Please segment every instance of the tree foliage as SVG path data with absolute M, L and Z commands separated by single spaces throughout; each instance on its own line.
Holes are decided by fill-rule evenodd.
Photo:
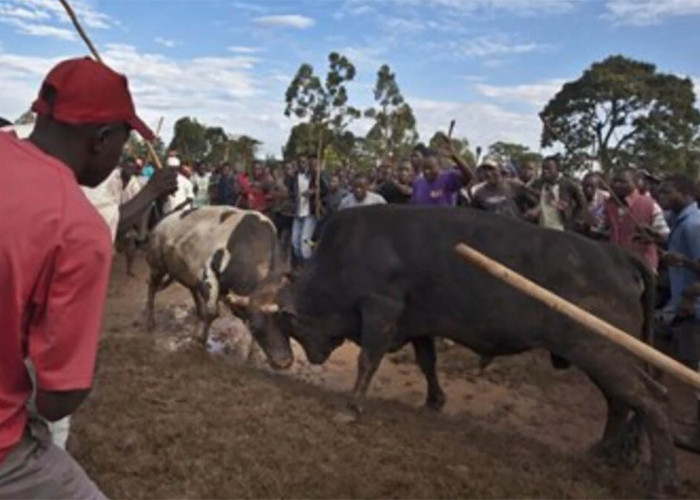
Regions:
M 174 134 L 169 146 L 169 150 L 177 150 L 180 156 L 187 161 L 203 161 L 215 164 L 226 163 L 241 162 L 249 167 L 253 162 L 261 142 L 247 135 L 231 136 L 221 127 L 209 127 L 189 117 L 182 117 L 176 121 L 174 128 Z
M 470 165 L 475 165 L 476 161 L 476 157 L 469 147 L 469 142 L 467 138 L 451 138 L 451 141 L 454 151 Z M 447 136 L 444 132 L 438 131 L 430 139 L 428 146 L 432 151 L 440 152 L 444 150 L 446 145 Z
M 174 129 L 174 133 L 168 149 L 178 151 L 179 155 L 189 161 L 195 161 L 203 159 L 208 152 L 210 146 L 207 141 L 206 134 L 206 127 L 195 119 L 188 117 L 182 117 L 175 122 Z
M 395 160 L 406 155 L 418 140 L 418 134 L 416 130 L 416 120 L 411 107 L 405 100 L 396 81 L 396 75 L 391 70 L 389 66 L 385 64 L 379 69 L 374 90 L 374 98 L 377 104 L 375 108 L 370 108 L 365 111 L 365 117 L 373 119 L 374 123 L 366 137 L 367 145 L 374 153 L 376 157 Z
M 136 133 L 132 131 L 125 146 L 125 155 L 134 158 L 146 158 L 148 154 L 148 147 L 145 141 Z M 162 158 L 165 154 L 165 149 L 163 141 L 160 138 L 156 138 L 153 142 L 153 146 L 158 156 Z
M 560 143 L 564 148 L 566 161 L 576 169 L 596 160 L 606 172 L 616 165 L 634 163 L 653 171 L 674 170 L 689 171 L 698 151 L 698 128 L 700 124 L 700 112 L 694 107 L 695 97 L 691 80 L 657 72 L 653 64 L 636 61 L 622 56 L 613 56 L 594 64 L 577 80 L 566 83 L 540 113 L 543 123 L 541 143 L 544 148 Z
M 16 125 L 27 125 L 34 124 L 36 120 L 36 115 L 30 110 L 29 110 L 25 112 L 14 122 Z
M 307 128 L 297 130 L 297 137 L 292 145 L 305 143 L 310 144 L 313 140 L 315 153 L 321 154 L 320 148 L 341 138 L 350 122 L 360 116 L 360 112 L 349 104 L 346 84 L 354 79 L 356 71 L 354 65 L 344 56 L 332 51 L 328 57 L 329 67 L 324 81 L 315 74 L 312 65 L 305 63 L 301 65 L 285 93 L 286 107 L 284 113 L 287 117 L 294 117 L 301 120 L 307 124 Z M 327 143 L 329 130 L 332 135 Z
M 499 158 L 502 163 L 506 163 L 510 162 L 519 165 L 529 161 L 533 161 L 539 164 L 542 160 L 542 155 L 536 152 L 531 151 L 528 147 L 520 144 L 501 141 L 495 143 L 490 145 L 488 150 L 488 154 Z

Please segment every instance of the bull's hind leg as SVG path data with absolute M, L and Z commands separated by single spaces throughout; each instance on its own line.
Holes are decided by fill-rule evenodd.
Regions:
M 601 345 L 599 349 L 593 351 L 589 350 L 572 351 L 567 357 L 589 375 L 604 392 L 608 400 L 619 401 L 620 408 L 627 406 L 636 412 L 648 434 L 651 454 L 653 479 L 652 492 L 657 496 L 663 497 L 676 494 L 678 490 L 674 451 L 670 420 L 668 414 L 667 399 L 663 393 L 649 384 L 638 364 L 631 356 L 610 345 Z M 591 357 L 591 353 L 597 351 L 599 355 Z
M 166 275 L 165 271 L 157 270 L 152 268 L 149 282 L 147 302 L 147 330 L 150 332 L 155 329 L 154 302 L 156 293 L 162 289 L 163 281 Z
M 424 375 L 427 382 L 427 392 L 426 407 L 432 410 L 439 411 L 444 405 L 446 400 L 445 395 L 440 386 L 436 369 L 436 358 L 435 341 L 433 337 L 418 337 L 412 340 L 416 361 Z
M 372 295 L 361 300 L 361 350 L 358 360 L 357 376 L 353 392 L 353 405 L 355 410 L 361 411 L 361 402 L 365 396 L 372 378 L 382 359 L 389 349 L 396 331 L 397 322 L 403 309 L 403 305 L 400 301 L 384 296 Z
M 602 438 L 593 448 L 594 452 L 609 460 L 613 463 L 634 461 L 638 455 L 640 442 L 641 422 L 637 417 L 633 426 L 629 421 L 630 407 L 618 398 L 610 394 L 598 383 L 594 381 L 604 395 L 607 405 L 607 418 Z

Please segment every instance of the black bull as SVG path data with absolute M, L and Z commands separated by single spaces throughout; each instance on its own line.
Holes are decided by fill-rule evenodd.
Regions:
M 410 342 L 428 385 L 427 404 L 439 408 L 445 400 L 436 375 L 434 336 L 446 337 L 488 358 L 541 348 L 578 366 L 599 387 L 608 403 L 608 416 L 602 443 L 612 442 L 623 433 L 631 409 L 643 424 L 650 439 L 655 492 L 672 493 L 677 483 L 671 431 L 664 389 L 649 376 L 642 364 L 625 350 L 463 261 L 454 251 L 455 244 L 464 242 L 555 293 L 629 333 L 648 340 L 650 335 L 654 279 L 641 263 L 615 246 L 591 241 L 572 233 L 547 230 L 479 211 L 438 208 L 383 206 L 346 210 L 333 217 L 325 229 L 315 255 L 294 282 L 283 281 L 274 294 L 268 287 L 256 301 L 274 300 L 280 309 L 267 335 L 292 337 L 299 341 L 311 363 L 323 363 L 346 338 L 361 346 L 354 396 L 361 399 L 384 355 Z

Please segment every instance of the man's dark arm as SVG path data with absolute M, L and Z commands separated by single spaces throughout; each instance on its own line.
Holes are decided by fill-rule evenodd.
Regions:
M 130 200 L 119 207 L 120 213 L 119 222 L 117 230 L 118 234 L 130 228 L 139 221 L 142 216 L 150 207 L 153 202 L 162 196 L 174 193 L 177 189 L 177 169 L 169 167 L 157 170 L 146 186 L 136 195 Z
M 37 388 L 36 402 L 36 406 L 39 413 L 43 418 L 51 422 L 57 421 L 75 412 L 87 397 L 90 391 L 89 389 L 82 390 L 62 391 L 45 391 Z

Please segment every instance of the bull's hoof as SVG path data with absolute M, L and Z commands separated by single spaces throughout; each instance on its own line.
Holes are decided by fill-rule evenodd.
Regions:
M 637 433 L 631 431 L 623 432 L 618 437 L 606 440 L 602 440 L 592 447 L 592 453 L 601 458 L 607 463 L 612 466 L 617 466 L 624 465 L 630 467 L 638 464 L 641 459 L 641 436 Z
M 424 407 L 429 410 L 435 412 L 440 412 L 444 406 L 446 402 L 446 398 L 443 393 L 439 393 L 439 394 L 428 397 L 425 403 Z

